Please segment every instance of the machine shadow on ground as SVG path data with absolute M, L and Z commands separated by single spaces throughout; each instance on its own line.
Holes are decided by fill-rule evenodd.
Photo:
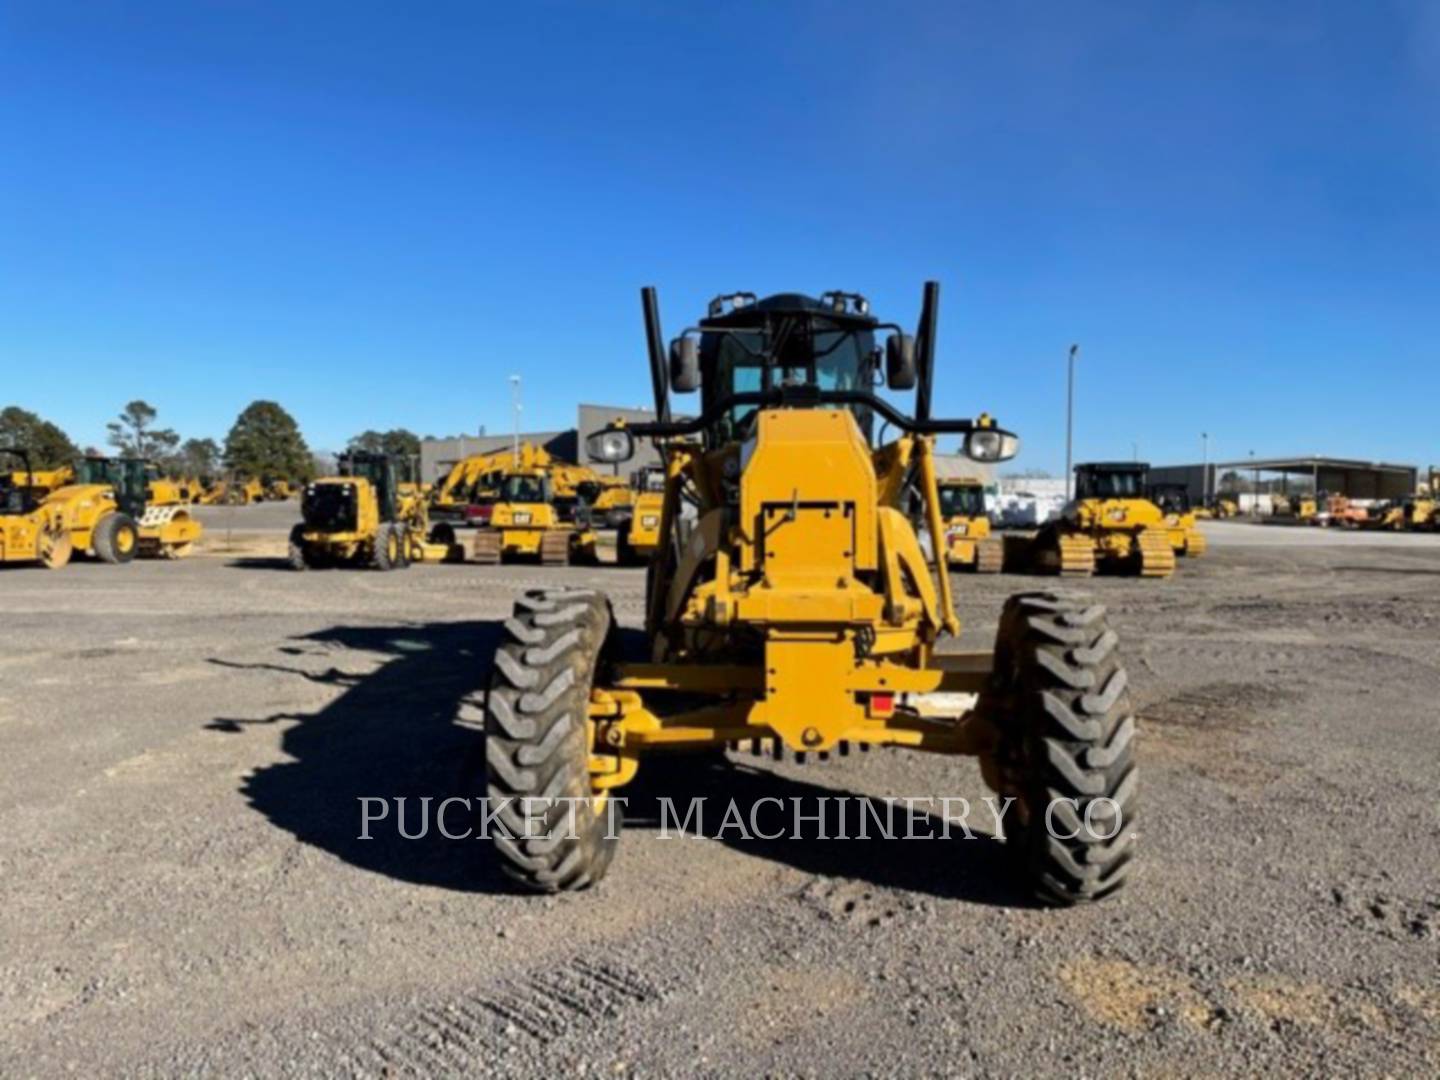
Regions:
M 503 632 L 499 620 L 331 628 L 288 640 L 275 662 L 244 664 L 212 657 L 217 666 L 270 672 L 341 690 L 338 697 L 314 713 L 282 712 L 259 718 L 216 716 L 206 727 L 232 736 L 253 727 L 293 721 L 280 743 L 289 760 L 261 767 L 241 784 L 240 793 L 276 826 L 354 866 L 403 881 L 469 892 L 513 892 L 484 839 L 446 839 L 433 823 L 420 839 L 404 839 L 397 827 L 396 798 L 407 799 L 407 831 L 417 833 L 421 800 L 478 799 L 484 794 L 483 744 L 478 707 L 467 710 L 477 726 L 457 722 L 463 703 L 480 704 L 489 679 L 490 657 Z M 682 815 L 693 797 L 707 800 L 705 835 L 738 851 L 823 877 L 860 880 L 876 886 L 991 905 L 1027 905 L 1003 847 L 980 828 L 989 818 L 977 807 L 970 840 L 956 827 L 942 840 L 943 822 L 934 814 L 917 812 L 911 832 L 926 839 L 905 839 L 904 808 L 896 808 L 894 839 L 882 835 L 871 818 L 870 839 L 754 839 L 716 827 L 732 801 L 746 823 L 760 800 L 779 800 L 788 821 L 796 800 L 811 814 L 822 800 L 850 799 L 850 835 L 857 833 L 858 794 L 776 773 L 740 757 L 674 755 L 647 759 L 635 783 L 626 789 L 625 829 L 631 833 L 660 829 L 662 800 L 669 799 Z M 319 654 L 333 660 L 339 649 L 385 659 L 376 670 L 352 673 L 336 667 L 315 670 L 295 664 L 296 657 Z M 371 827 L 371 839 L 361 839 L 362 798 L 388 800 L 389 818 Z M 478 812 L 467 819 L 458 804 L 445 818 L 452 834 L 480 825 Z M 676 859 L 705 857 L 671 828 Z M 757 810 L 773 832 L 776 802 Z M 624 633 L 628 648 L 637 636 Z M 818 782 L 827 767 L 816 765 Z
M 404 881 L 468 891 L 509 891 L 486 842 L 447 840 L 432 826 L 421 839 L 404 839 L 396 827 L 396 798 L 404 797 L 413 814 L 423 798 L 477 797 L 483 739 L 478 730 L 456 723 L 463 700 L 482 691 L 489 678 L 490 658 L 501 633 L 499 621 L 334 627 L 288 640 L 276 663 L 241 665 L 215 658 L 210 663 L 270 671 L 341 690 L 338 697 L 314 713 L 280 713 L 257 719 L 217 717 L 206 726 L 215 731 L 237 733 L 250 726 L 295 721 L 281 739 L 281 748 L 292 760 L 261 767 L 241 784 L 241 794 L 278 828 L 355 866 Z M 317 652 L 333 657 L 339 650 L 354 650 L 358 664 L 377 656 L 385 658 L 376 670 L 353 674 L 335 667 L 316 672 L 286 661 Z M 389 800 L 389 819 L 373 826 L 369 840 L 361 838 L 362 798 Z M 466 824 L 457 817 L 449 827 L 460 832 Z M 413 818 L 408 830 L 419 831 Z

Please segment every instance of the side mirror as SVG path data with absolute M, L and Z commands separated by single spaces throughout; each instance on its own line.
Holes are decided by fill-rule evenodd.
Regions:
M 699 389 L 700 377 L 697 339 L 687 336 L 681 336 L 671 341 L 669 358 L 671 387 L 678 392 L 689 393 Z
M 586 440 L 587 455 L 593 460 L 612 464 L 630 460 L 634 455 L 634 439 L 631 433 L 623 428 L 607 428 L 589 435 Z
M 887 384 L 890 389 L 900 391 L 913 389 L 916 382 L 915 342 L 912 336 L 901 333 L 889 335 L 886 342 L 886 368 Z
M 1019 447 L 1019 438 L 1011 433 L 993 427 L 973 430 L 964 437 L 963 453 L 973 461 L 988 463 L 1008 461 L 1017 455 Z

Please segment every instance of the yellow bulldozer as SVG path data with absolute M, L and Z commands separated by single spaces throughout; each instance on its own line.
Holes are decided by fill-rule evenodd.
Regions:
M 536 558 L 544 565 L 565 565 L 574 562 L 592 563 L 596 561 L 597 537 L 587 521 L 568 520 L 558 505 L 549 467 L 510 469 L 499 481 L 497 495 L 486 523 L 476 531 L 473 542 L 473 557 L 478 563 L 494 565 L 513 557 Z
M 294 526 L 289 537 L 288 562 L 296 570 L 336 567 L 370 567 L 384 571 L 406 568 L 413 562 L 455 562 L 463 559 L 463 549 L 456 544 L 452 526 L 443 523 L 430 527 L 427 501 L 418 482 L 402 482 L 394 460 L 385 453 L 352 451 L 337 457 L 338 475 L 311 480 L 301 492 L 302 521 Z
M 630 494 L 624 516 L 616 528 L 616 561 L 619 566 L 646 565 L 659 547 L 660 526 L 663 515 L 663 494 L 665 486 L 665 469 L 660 466 L 651 466 L 634 471 L 626 491 Z
M 1041 571 L 1068 576 L 1091 576 L 1099 569 L 1151 578 L 1166 578 L 1173 574 L 1177 562 L 1164 512 L 1146 497 L 1148 466 L 1137 462 L 1097 462 L 1075 466 L 1075 497 L 1061 517 L 1044 525 L 1030 545 L 1031 560 Z
M 990 518 L 986 508 L 984 483 L 976 478 L 947 478 L 937 482 L 942 520 L 944 524 L 944 550 L 948 567 L 982 573 L 1000 573 L 1004 564 L 1004 540 L 993 534 Z
M 1149 484 L 1148 497 L 1162 511 L 1172 547 L 1177 556 L 1199 557 L 1205 554 L 1208 545 L 1204 534 L 1197 525 L 1197 514 L 1191 502 L 1187 484 L 1166 482 Z
M 489 833 L 505 871 L 524 886 L 541 891 L 577 890 L 600 880 L 615 854 L 622 816 L 616 795 L 654 753 L 687 751 L 712 755 L 734 745 L 816 758 L 882 746 L 978 757 L 984 779 L 1010 803 L 1003 834 L 1031 891 L 1053 905 L 1098 899 L 1122 887 L 1134 854 L 1135 730 L 1117 638 L 1097 603 L 1038 592 L 1016 594 L 1005 604 L 993 653 L 953 651 L 960 631 L 945 567 L 934 449 L 937 436 L 959 434 L 971 459 L 993 463 L 1013 456 L 1018 440 L 988 420 L 939 419 L 930 414 L 939 285 L 925 287 L 918 335 L 877 320 L 859 295 L 737 294 L 713 300 L 705 318 L 664 350 L 654 290 L 643 291 L 656 420 L 597 432 L 586 443 L 593 460 L 628 461 L 638 438 L 651 439 L 667 464 L 659 546 L 648 575 L 643 649 L 625 649 L 608 599 L 594 588 L 537 588 L 519 598 L 495 657 L 485 708 L 487 806 L 500 825 Z M 914 475 L 934 555 L 927 560 L 904 506 Z M 672 419 L 669 398 L 699 389 L 703 405 L 694 419 Z M 904 409 L 875 390 L 882 379 L 896 394 L 914 389 L 914 409 Z
M 37 563 L 48 569 L 62 568 L 70 562 L 73 546 L 67 514 L 68 504 L 48 501 L 50 490 L 33 469 L 28 451 L 18 448 L 0 448 L 0 512 L 0 563 Z

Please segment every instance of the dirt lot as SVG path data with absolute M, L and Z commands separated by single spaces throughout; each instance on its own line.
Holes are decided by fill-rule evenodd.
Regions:
M 1213 551 L 1166 584 L 1100 578 L 1086 588 L 1107 602 L 1126 643 L 1143 739 L 1143 863 L 1123 895 L 1087 910 L 1056 912 L 1028 907 L 1014 891 L 994 841 L 748 842 L 662 836 L 649 821 L 631 823 L 608 880 L 590 893 L 544 900 L 507 893 L 480 841 L 359 839 L 359 797 L 468 794 L 478 735 L 455 720 L 458 704 L 482 685 L 496 628 L 518 590 L 548 581 L 595 582 L 612 592 L 622 621 L 638 619 L 637 571 L 456 567 L 295 575 L 258 556 L 0 573 L 0 1075 L 403 1072 L 779 1073 L 1140 1074 L 1288 1073 L 1434 1075 L 1440 1068 L 1440 832 L 1436 795 L 1440 742 L 1440 538 L 1347 537 L 1213 525 Z M 709 771 L 657 765 L 636 794 L 642 818 L 658 793 L 760 796 L 986 794 L 972 762 L 877 752 L 809 766 L 738 763 Z M 968 644 L 986 644 L 1004 595 L 1043 581 L 958 578 Z

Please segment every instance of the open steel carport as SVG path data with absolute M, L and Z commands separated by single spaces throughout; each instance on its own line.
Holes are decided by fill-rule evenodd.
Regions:
M 1150 472 L 1151 483 L 1184 483 L 1193 499 L 1201 499 L 1221 492 L 1220 478 L 1235 472 L 1246 479 L 1248 490 L 1265 490 L 1267 479 L 1279 477 L 1279 492 L 1289 493 L 1291 478 L 1304 478 L 1307 482 L 1294 485 L 1299 489 L 1343 495 L 1359 500 L 1383 500 L 1400 499 L 1415 492 L 1419 473 L 1416 466 L 1318 456 L 1251 458 L 1202 464 L 1153 467 Z

